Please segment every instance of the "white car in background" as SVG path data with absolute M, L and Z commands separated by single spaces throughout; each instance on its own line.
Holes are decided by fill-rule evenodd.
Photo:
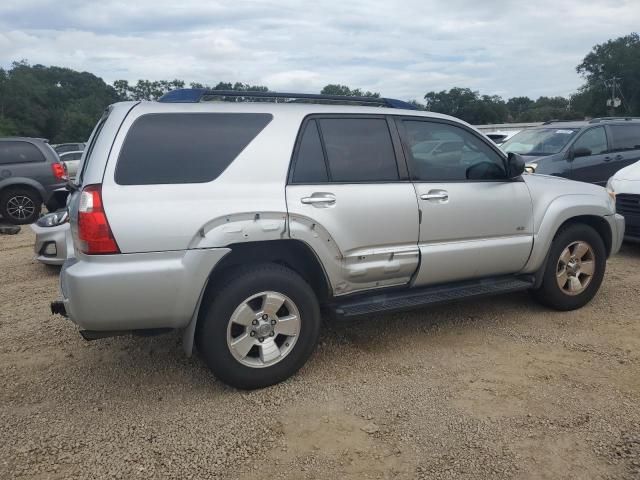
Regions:
M 67 172 L 68 177 L 72 180 L 74 180 L 76 176 L 83 151 L 71 151 L 58 154 L 61 162 L 65 165 Z
M 637 162 L 616 172 L 609 180 L 607 184 L 607 189 L 611 195 L 615 197 L 616 201 L 616 209 L 618 213 L 624 216 L 626 226 L 624 238 L 627 241 L 640 242 L 640 162 Z

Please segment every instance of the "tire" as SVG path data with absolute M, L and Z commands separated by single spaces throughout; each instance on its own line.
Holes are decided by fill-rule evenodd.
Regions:
M 295 272 L 276 264 L 265 264 L 260 266 L 244 267 L 233 272 L 213 296 L 198 324 L 196 344 L 206 363 L 218 379 L 234 387 L 247 390 L 266 387 L 282 381 L 293 375 L 303 366 L 314 350 L 319 338 L 321 319 L 317 298 L 310 286 Z
M 606 251 L 604 243 L 600 236 L 592 227 L 582 224 L 572 224 L 559 231 L 552 243 L 541 286 L 536 290 L 532 292 L 535 299 L 541 303 L 551 308 L 562 311 L 574 310 L 582 307 L 592 300 L 599 289 L 603 279 L 606 267 Z
M 27 188 L 8 188 L 0 194 L 0 214 L 4 220 L 10 223 L 20 225 L 33 223 L 39 218 L 42 208 L 42 201 L 38 193 L 31 189 Z

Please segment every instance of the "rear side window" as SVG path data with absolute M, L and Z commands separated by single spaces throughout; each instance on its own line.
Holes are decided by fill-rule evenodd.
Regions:
M 616 151 L 640 149 L 640 122 L 639 124 L 621 125 L 612 125 L 609 127 L 612 135 L 612 149 Z
M 45 161 L 45 158 L 41 151 L 34 145 L 30 143 L 21 141 L 4 141 L 0 143 L 0 165 L 23 163 L 32 163 Z
M 293 178 L 293 183 L 322 183 L 328 181 L 328 175 L 323 151 L 317 125 L 315 120 L 311 120 L 307 124 L 300 142 Z
M 336 182 L 360 182 L 397 181 L 399 176 L 391 137 L 386 119 L 382 118 L 334 118 L 318 120 L 326 152 L 331 181 Z
M 201 183 L 212 181 L 220 175 L 273 118 L 270 114 L 212 113 L 177 113 L 175 114 L 151 114 L 142 116 L 134 122 L 127 135 L 116 166 L 115 182 L 122 185 Z

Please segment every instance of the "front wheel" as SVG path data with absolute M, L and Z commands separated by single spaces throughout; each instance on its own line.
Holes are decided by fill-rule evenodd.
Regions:
M 196 339 L 198 349 L 209 367 L 217 378 L 234 387 L 245 389 L 262 388 L 279 382 L 293 375 L 307 360 L 317 344 L 321 321 L 318 302 L 312 288 L 296 273 L 280 265 L 269 264 L 250 268 L 244 268 L 231 275 L 226 285 L 216 292 L 199 326 Z
M 534 297 L 543 304 L 552 308 L 563 311 L 578 309 L 585 305 L 595 296 L 602 282 L 606 266 L 606 249 L 603 241 L 599 234 L 590 226 L 582 224 L 574 224 L 562 229 L 557 235 L 551 246 L 547 265 L 540 288 L 533 292 Z

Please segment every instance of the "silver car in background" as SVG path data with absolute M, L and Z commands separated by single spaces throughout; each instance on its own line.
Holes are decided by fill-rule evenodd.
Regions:
M 59 154 L 60 161 L 64 164 L 67 172 L 67 174 L 70 180 L 75 180 L 80 162 L 82 157 L 83 151 L 72 151 Z
M 68 257 L 73 257 L 74 253 L 73 241 L 70 232 L 69 217 L 67 209 L 63 209 L 40 217 L 36 223 L 29 225 L 36 235 L 34 247 L 35 259 L 42 263 L 49 265 L 62 265 Z

